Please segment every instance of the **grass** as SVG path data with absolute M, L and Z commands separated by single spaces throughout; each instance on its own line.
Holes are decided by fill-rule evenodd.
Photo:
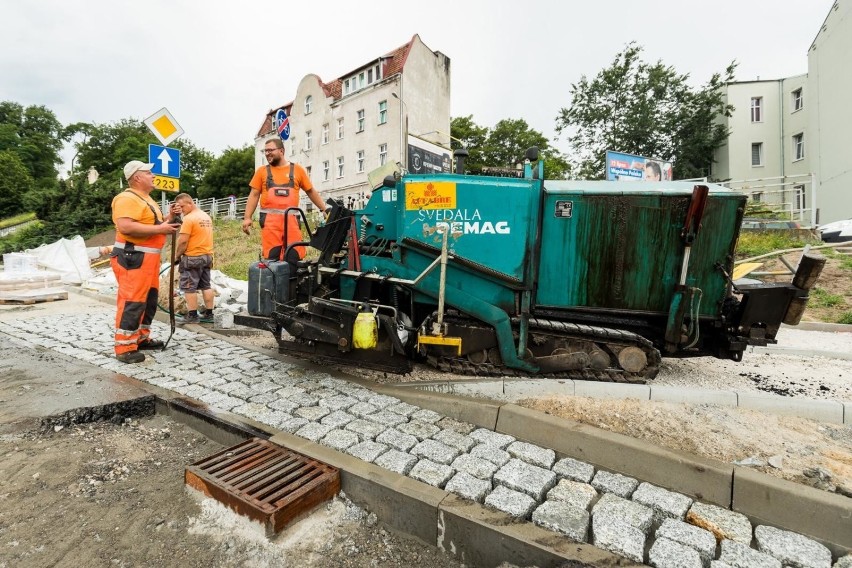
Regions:
M 848 311 L 841 314 L 841 316 L 837 319 L 836 323 L 843 324 L 852 324 L 852 311 Z
M 815 238 L 803 238 L 795 234 L 783 231 L 742 231 L 737 244 L 736 252 L 737 258 L 749 258 L 779 250 L 803 247 L 807 245 L 820 245 L 825 243 Z
M 828 308 L 837 306 L 845 303 L 843 296 L 836 294 L 832 294 L 827 292 L 821 288 L 817 287 L 810 291 L 810 303 L 813 307 L 822 308 Z
M 839 268 L 843 270 L 852 271 L 852 256 L 847 255 L 840 259 Z
M 0 219 L 0 229 L 2 229 L 23 223 L 29 221 L 36 220 L 36 213 L 24 213 L 8 218 Z
M 248 280 L 248 268 L 250 264 L 258 259 L 261 251 L 260 230 L 256 223 L 252 229 L 251 235 L 247 236 L 241 230 L 242 221 L 238 220 L 215 220 L 214 225 L 214 263 L 213 268 L 219 270 L 232 279 Z

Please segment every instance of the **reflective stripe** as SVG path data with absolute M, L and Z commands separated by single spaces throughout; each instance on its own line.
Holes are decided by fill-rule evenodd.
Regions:
M 286 210 L 282 209 L 260 208 L 260 213 L 269 214 L 275 214 L 284 215 L 286 212 Z
M 129 330 L 117 328 L 115 330 L 115 335 L 125 335 L 129 336 L 138 333 L 138 329 L 133 330 Z
M 140 246 L 134 246 L 134 250 L 146 253 L 155 253 L 159 254 L 161 252 L 161 248 L 157 248 Z M 114 242 L 114 248 L 118 248 L 123 249 L 125 248 L 125 243 Z
M 139 329 L 142 330 L 150 330 L 150 325 L 141 324 Z
M 117 340 L 115 341 L 115 345 L 135 345 L 139 342 L 135 339 L 133 340 Z

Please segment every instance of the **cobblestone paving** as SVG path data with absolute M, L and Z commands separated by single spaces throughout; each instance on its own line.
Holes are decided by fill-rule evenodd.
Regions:
M 767 527 L 757 527 L 756 549 L 749 546 L 756 529 L 741 515 L 708 505 L 622 475 L 595 469 L 592 465 L 568 458 L 558 460 L 554 451 L 446 417 L 294 363 L 287 363 L 187 329 L 177 329 L 167 352 L 146 351 L 146 362 L 130 366 L 114 359 L 112 349 L 113 314 L 101 313 L 0 322 L 0 331 L 23 342 L 22 346 L 49 349 L 202 401 L 215 408 L 229 411 L 349 454 L 366 461 L 533 522 L 568 538 L 588 542 L 632 559 L 663 568 L 684 565 L 706 566 L 711 559 L 738 566 L 742 564 L 776 566 L 807 557 L 809 562 L 796 565 L 831 567 L 831 554 L 824 546 L 800 535 Z M 727 534 L 715 535 L 687 522 L 711 516 L 715 526 L 727 528 Z M 154 321 L 154 337 L 167 336 L 168 326 Z

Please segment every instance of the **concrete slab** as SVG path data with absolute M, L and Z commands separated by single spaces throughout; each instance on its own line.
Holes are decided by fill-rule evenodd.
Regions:
M 497 431 L 556 450 L 562 456 L 571 457 L 611 471 L 617 472 L 709 502 L 730 506 L 732 490 L 733 466 L 716 461 L 666 449 L 643 441 L 521 407 L 513 404 L 507 404 L 500 408 Z
M 553 532 L 529 523 L 514 523 L 508 514 L 486 508 L 456 496 L 452 495 L 439 504 L 439 526 L 438 547 L 470 566 L 497 566 L 506 563 L 518 566 L 539 566 L 544 567 L 567 566 L 617 566 L 626 568 L 639 566 L 611 553 L 587 544 L 578 544 L 569 539 L 556 537 Z
M 566 379 L 517 379 L 511 380 L 507 379 L 503 381 L 503 394 L 510 400 L 515 401 L 530 397 L 553 395 L 575 396 L 575 391 L 574 381 Z
M 774 526 L 813 538 L 829 547 L 835 555 L 852 549 L 852 498 L 780 479 L 745 468 L 735 467 L 732 508 L 746 515 L 756 524 Z
M 605 382 L 583 381 L 575 381 L 575 396 L 590 397 L 600 399 L 627 399 L 650 400 L 651 387 L 647 385 L 640 385 Z
M 650 400 L 655 401 L 677 403 L 704 404 L 710 404 L 733 407 L 737 406 L 738 398 L 736 391 L 732 391 L 666 386 L 661 386 L 651 385 L 650 396 Z
M 843 424 L 844 420 L 844 404 L 836 401 L 798 399 L 773 395 L 766 395 L 743 392 L 738 393 L 738 407 L 784 415 L 797 416 L 823 422 Z
M 56 354 L 53 361 L 64 369 L 60 374 L 44 373 L 45 366 L 38 351 L 31 349 L 23 349 L 4 334 L 0 333 L 0 358 L 3 362 L 3 379 L 0 383 L 0 432 L 12 428 L 13 424 L 24 422 L 35 424 L 48 417 L 66 416 L 65 425 L 72 422 L 75 409 L 86 409 L 93 413 L 97 407 L 107 420 L 120 411 L 118 407 L 142 399 L 147 400 L 148 414 L 154 414 L 154 403 L 150 393 L 136 386 L 137 382 L 123 375 L 107 371 L 64 355 Z M 9 310 L 4 310 L 0 315 L 9 314 Z

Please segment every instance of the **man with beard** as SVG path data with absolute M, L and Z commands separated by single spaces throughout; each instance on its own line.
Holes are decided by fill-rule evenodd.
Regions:
M 257 169 L 249 185 L 251 190 L 246 206 L 242 228 L 243 232 L 250 234 L 252 223 L 252 218 L 259 201 L 262 250 L 262 258 L 295 262 L 304 256 L 306 250 L 303 246 L 292 248 L 288 258 L 284 259 L 286 245 L 302 241 L 298 217 L 291 212 L 286 221 L 284 213 L 288 207 L 299 207 L 299 190 L 304 191 L 320 212 L 325 212 L 326 205 L 319 192 L 315 190 L 304 167 L 286 160 L 283 141 L 277 137 L 265 143 L 264 154 L 269 164 Z

